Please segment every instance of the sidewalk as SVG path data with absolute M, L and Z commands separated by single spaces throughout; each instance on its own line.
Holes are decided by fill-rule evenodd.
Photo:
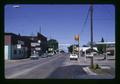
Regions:
M 18 62 L 16 63 L 20 62 L 24 62 L 29 60 L 29 58 L 25 58 L 27 59 L 23 59 L 11 60 L 5 60 L 3 61 L 7 64 L 11 63 L 15 63 Z
M 101 69 L 95 70 L 88 69 L 89 66 L 91 61 L 89 60 L 91 59 L 87 58 L 86 61 L 84 57 L 80 57 L 79 60 L 79 65 L 89 65 L 87 67 L 83 67 L 83 69 L 87 74 L 88 72 L 88 75 L 80 76 L 78 76 L 78 78 L 93 79 L 114 79 L 115 77 L 115 60 L 108 60 L 110 59 L 106 60 L 99 60 L 97 59 L 102 59 L 100 58 L 102 57 L 98 58 L 98 56 L 96 60 L 96 56 L 94 59 L 94 64 L 96 64 L 100 65 Z

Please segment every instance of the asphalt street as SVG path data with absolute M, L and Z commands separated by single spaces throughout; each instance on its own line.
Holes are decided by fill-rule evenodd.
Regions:
M 97 78 L 107 78 L 105 79 L 113 78 L 115 73 L 115 61 L 113 60 L 107 60 L 109 61 L 103 60 L 95 60 L 94 62 L 99 64 L 102 65 L 110 66 L 113 69 L 110 69 L 110 75 L 106 76 L 107 75 L 101 75 L 97 76 L 89 75 L 83 70 L 83 67 L 89 66 L 90 65 L 90 61 L 89 59 L 85 60 L 84 57 L 80 57 L 78 61 L 74 60 L 70 60 L 69 58 L 69 54 L 65 53 L 60 53 L 62 54 L 58 54 L 48 57 L 43 57 L 45 58 L 40 57 L 39 59 L 35 60 L 31 60 L 30 58 L 26 59 L 19 60 L 5 61 L 5 78 L 8 79 L 85 79 L 94 78 L 92 79 Z
M 27 79 L 32 78 L 34 79 L 39 78 L 45 78 L 54 70 L 58 67 L 60 67 L 67 57 L 67 54 L 56 54 L 58 55 L 54 55 L 50 57 L 42 58 L 41 57 L 37 60 L 33 60 L 29 59 L 18 61 L 20 60 L 15 60 L 11 62 L 9 61 L 5 62 L 5 78 L 19 78 L 23 79 L 24 78 L 29 78 Z

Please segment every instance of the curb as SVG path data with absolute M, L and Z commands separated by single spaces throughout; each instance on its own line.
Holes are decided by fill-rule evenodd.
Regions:
M 97 75 L 97 74 L 93 72 L 88 68 L 90 67 L 83 67 L 83 70 L 89 75 Z

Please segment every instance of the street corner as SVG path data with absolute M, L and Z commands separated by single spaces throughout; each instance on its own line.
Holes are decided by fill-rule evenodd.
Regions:
M 87 73 L 89 78 L 92 79 L 114 79 L 115 77 L 115 71 L 113 70 L 114 69 L 109 66 L 100 66 L 100 68 L 98 69 L 93 69 L 87 66 L 88 67 L 83 67 L 83 70 Z M 87 78 L 86 76 L 85 78 Z

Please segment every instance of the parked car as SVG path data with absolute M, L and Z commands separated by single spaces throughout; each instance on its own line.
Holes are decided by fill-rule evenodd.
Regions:
M 45 53 L 39 57 L 44 58 L 48 57 L 48 53 Z
M 31 54 L 30 59 L 39 59 L 39 56 L 37 55 L 32 55 Z
M 70 54 L 70 60 L 78 60 L 78 55 L 76 54 Z
M 48 52 L 48 56 L 53 56 L 54 54 L 54 52 L 50 52 L 49 54 Z

